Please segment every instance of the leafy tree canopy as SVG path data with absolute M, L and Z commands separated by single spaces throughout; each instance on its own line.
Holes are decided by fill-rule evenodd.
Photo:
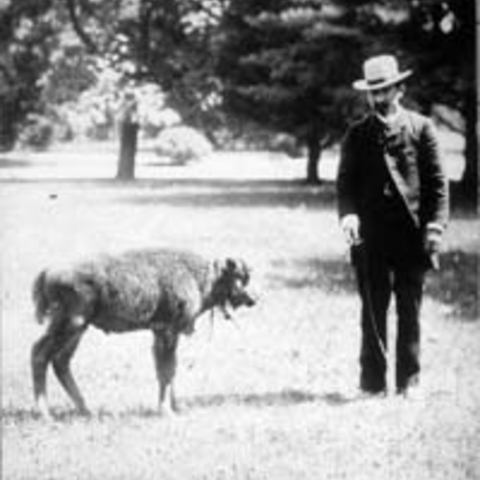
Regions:
M 5 64 L 11 83 L 5 87 L 5 82 L 1 82 L 6 93 L 3 97 L 11 103 L 13 97 L 17 100 L 10 110 L 17 116 L 12 120 L 1 123 L 16 124 L 28 113 L 42 108 L 42 100 L 49 104 L 72 100 L 96 81 L 99 59 L 120 74 L 119 91 L 128 86 L 137 87 L 145 83 L 157 83 L 166 94 L 168 104 L 180 112 L 185 122 L 197 126 L 214 127 L 218 122 L 218 83 L 210 75 L 212 60 L 209 50 L 212 31 L 222 13 L 223 0 L 166 0 L 159 2 L 152 0 L 41 0 L 20 0 L 0 5 L 1 44 L 0 65 Z
M 286 0 L 277 2 L 267 1 L 246 2 L 233 0 L 224 22 L 225 39 L 220 46 L 218 71 L 224 81 L 225 106 L 231 111 L 254 119 L 261 123 L 293 134 L 302 141 L 314 135 L 323 146 L 327 146 L 337 139 L 344 126 L 344 120 L 351 105 L 343 100 L 353 96 L 350 87 L 351 79 L 355 76 L 357 67 L 354 62 L 343 61 L 357 56 L 363 42 L 357 30 L 338 21 L 345 14 L 339 9 L 326 9 L 321 1 Z
M 225 105 L 228 111 L 272 128 L 293 133 L 298 139 L 306 141 L 309 148 L 310 164 L 317 162 L 320 150 L 336 140 L 357 110 L 357 98 L 351 90 L 351 81 L 361 75 L 361 63 L 366 56 L 387 52 L 396 54 L 403 64 L 414 69 L 415 76 L 409 86 L 409 95 L 425 113 L 431 113 L 433 106 L 440 104 L 460 113 L 465 123 L 467 168 L 465 172 L 465 191 L 475 194 L 478 174 L 475 128 L 475 4 L 469 0 L 380 0 L 376 1 L 318 0 L 231 0 L 224 19 L 219 44 L 218 72 L 223 82 Z M 309 177 L 315 178 L 315 165 L 309 165 Z M 444 118 L 452 126 L 451 115 Z

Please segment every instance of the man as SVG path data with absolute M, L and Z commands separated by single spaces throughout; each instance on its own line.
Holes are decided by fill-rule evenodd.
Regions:
M 362 305 L 361 314 L 362 337 L 360 359 L 360 389 L 367 394 L 386 394 L 387 312 L 392 294 L 395 298 L 398 323 L 396 346 L 396 366 L 395 375 L 397 392 L 407 396 L 414 395 L 419 381 L 420 365 L 420 329 L 419 318 L 425 272 L 438 266 L 438 254 L 448 215 L 448 186 L 433 125 L 429 119 L 401 106 L 400 101 L 404 92 L 404 81 L 411 75 L 411 71 L 400 72 L 396 58 L 387 54 L 368 59 L 363 66 L 364 78 L 353 83 L 353 88 L 366 93 L 371 112 L 349 128 L 343 142 L 337 184 L 340 222 L 351 251 Z

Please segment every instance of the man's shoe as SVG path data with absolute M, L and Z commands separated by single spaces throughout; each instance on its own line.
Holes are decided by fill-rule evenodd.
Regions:
M 372 390 L 360 389 L 358 396 L 358 399 L 362 400 L 377 399 L 384 398 L 388 395 L 386 389 L 376 390 Z
M 419 383 L 418 379 L 411 382 L 405 387 L 397 389 L 397 393 L 407 400 L 417 401 L 423 401 L 425 397 L 424 392 Z

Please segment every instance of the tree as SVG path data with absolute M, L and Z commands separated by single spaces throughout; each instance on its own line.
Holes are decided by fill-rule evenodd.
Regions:
M 478 146 L 476 132 L 475 32 L 475 2 L 468 0 L 389 0 L 381 2 L 369 2 L 362 7 L 369 21 L 362 23 L 362 29 L 365 35 L 369 53 L 388 50 L 400 56 L 415 72 L 414 80 L 409 85 L 409 96 L 425 114 L 433 115 L 435 107 L 442 106 L 460 115 L 463 125 L 451 121 L 452 115 L 438 118 L 446 123 L 448 128 L 458 129 L 465 137 L 465 170 L 461 181 L 455 191 L 455 199 L 472 206 L 476 206 L 478 202 Z
M 308 178 L 315 181 L 319 152 L 339 139 L 340 133 L 357 110 L 350 82 L 359 75 L 361 62 L 366 56 L 386 52 L 393 53 L 416 71 L 416 77 L 409 90 L 409 95 L 425 113 L 430 113 L 435 105 L 445 105 L 461 114 L 465 124 L 466 150 L 466 170 L 460 186 L 463 197 L 475 204 L 477 199 L 478 169 L 476 132 L 475 47 L 475 3 L 470 0 L 385 0 L 372 1 L 352 0 L 260 0 L 231 0 L 222 26 L 223 30 L 219 51 L 218 71 L 224 82 L 225 106 L 232 113 L 268 126 L 277 131 L 289 131 L 308 146 Z
M 17 127 L 26 117 L 28 113 L 38 111 L 40 107 L 41 86 L 39 80 L 49 66 L 49 43 L 55 34 L 47 14 L 50 7 L 50 1 L 23 0 L 14 2 L 2 3 L 0 7 L 0 112 L 0 149 L 8 150 L 14 147 L 17 133 Z
M 465 153 L 465 171 L 459 186 L 459 200 L 473 206 L 478 204 L 478 147 L 476 131 L 477 114 L 476 110 L 477 100 L 475 73 L 475 2 L 467 0 L 430 0 L 422 2 L 409 1 L 409 14 L 404 24 L 400 28 L 399 44 L 408 53 L 416 73 L 416 86 L 413 86 L 413 95 L 426 111 L 430 111 L 434 105 L 444 105 L 460 113 L 464 123 L 461 133 L 465 135 L 466 142 Z
M 134 94 L 129 92 L 125 96 L 122 103 L 120 125 L 121 130 L 120 135 L 120 150 L 118 163 L 117 176 L 118 179 L 129 180 L 134 177 L 135 159 L 137 149 L 138 131 L 139 126 L 138 121 L 137 102 Z
M 215 101 L 218 85 L 210 75 L 212 62 L 209 53 L 212 29 L 221 14 L 223 0 L 166 0 L 159 2 L 152 0 L 131 0 L 127 2 L 112 0 L 97 2 L 90 0 L 68 0 L 67 4 L 73 28 L 89 52 L 96 55 L 101 54 L 109 60 L 112 67 L 123 73 L 120 89 L 134 90 L 144 82 L 157 82 L 167 94 L 167 103 L 180 113 L 184 122 L 191 125 L 208 129 L 216 126 Z M 125 124 L 120 127 L 123 136 L 119 163 L 118 176 L 124 179 L 134 177 L 134 157 L 136 149 L 138 127 L 132 121 L 132 115 L 121 115 Z
M 322 150 L 336 143 L 342 134 L 357 105 L 350 85 L 357 72 L 357 60 L 362 51 L 363 43 L 360 31 L 355 25 L 355 6 L 329 5 L 322 1 L 291 0 L 275 1 L 232 0 L 223 23 L 223 39 L 219 48 L 218 72 L 223 81 L 225 108 L 232 113 L 257 122 L 262 125 L 294 135 L 297 140 L 308 147 L 307 178 L 309 182 L 318 182 L 318 164 Z
M 179 111 L 184 122 L 196 127 L 201 126 L 211 131 L 218 125 L 218 83 L 211 77 L 212 58 L 209 52 L 212 32 L 222 13 L 223 0 L 129 0 L 125 1 L 107 0 L 17 0 L 0 7 L 0 101 L 5 112 L 4 100 L 13 104 L 11 111 L 15 118 L 4 119 L 0 126 L 16 125 L 27 113 L 41 108 L 42 86 L 53 85 L 47 96 L 49 100 L 66 99 L 89 87 L 91 79 L 85 66 L 95 65 L 100 58 L 121 75 L 118 85 L 119 92 L 134 90 L 145 82 L 159 84 L 167 95 L 167 104 Z M 132 146 L 136 146 L 136 135 L 132 135 Z M 135 148 L 128 148 L 122 152 L 135 152 Z

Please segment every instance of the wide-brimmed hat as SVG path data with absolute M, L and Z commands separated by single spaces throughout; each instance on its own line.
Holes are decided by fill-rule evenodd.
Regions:
M 363 66 L 364 78 L 356 81 L 352 84 L 354 88 L 361 91 L 369 91 L 381 89 L 397 84 L 403 81 L 413 73 L 410 69 L 404 72 L 399 71 L 398 63 L 395 57 L 391 55 L 382 55 L 369 58 L 365 61 Z

